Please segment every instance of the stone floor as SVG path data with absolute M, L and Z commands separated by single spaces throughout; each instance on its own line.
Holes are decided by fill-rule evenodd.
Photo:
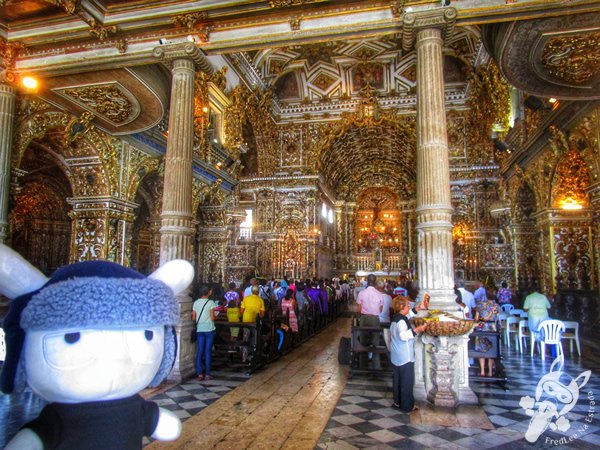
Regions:
M 350 319 L 340 319 L 337 323 L 323 331 L 301 347 L 250 376 L 243 375 L 227 366 L 214 367 L 215 380 L 204 382 L 193 380 L 177 385 L 165 385 L 158 389 L 145 391 L 144 395 L 176 413 L 184 423 L 182 436 L 175 443 L 147 442 L 146 449 L 228 449 L 308 449 L 465 448 L 483 449 L 492 448 L 600 448 L 600 428 L 594 405 L 600 395 L 600 360 L 597 349 L 584 345 L 582 358 L 567 353 L 564 371 L 574 379 L 583 371 L 591 370 L 591 377 L 581 389 L 579 399 L 573 409 L 561 421 L 553 421 L 534 443 L 526 442 L 525 437 L 531 418 L 520 405 L 522 397 L 535 397 L 537 383 L 550 369 L 551 359 L 541 360 L 509 351 L 503 360 L 509 380 L 506 392 L 498 385 L 471 383 L 481 403 L 481 407 L 462 407 L 450 412 L 420 405 L 420 411 L 408 415 L 391 408 L 391 380 L 386 376 L 355 375 L 348 380 L 348 367 L 337 364 L 337 349 L 340 336 L 349 335 Z M 20 425 L 38 414 L 44 403 L 29 391 L 19 395 L 0 396 L 0 449 Z M 564 431 L 549 429 L 557 424 L 564 430 L 566 418 L 570 428 Z

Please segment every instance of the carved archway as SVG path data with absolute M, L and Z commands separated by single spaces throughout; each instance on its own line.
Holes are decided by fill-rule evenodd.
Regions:
M 18 186 L 11 202 L 14 206 L 10 214 L 10 238 L 12 247 L 43 272 L 47 274 L 68 263 L 71 235 L 71 222 L 69 215 L 71 208 L 65 199 L 72 196 L 72 190 L 65 172 L 64 161 L 50 148 L 34 141 L 25 152 L 21 159 L 21 176 L 18 180 Z
M 140 272 L 146 274 L 150 273 L 158 267 L 160 259 L 160 218 L 161 204 L 163 189 L 163 178 L 158 172 L 152 172 L 144 177 L 141 181 L 135 199 L 135 203 L 139 205 L 131 236 L 131 266 Z

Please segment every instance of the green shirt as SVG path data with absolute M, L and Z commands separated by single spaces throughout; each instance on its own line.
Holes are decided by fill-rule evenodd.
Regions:
M 213 300 L 201 298 L 194 302 L 193 309 L 196 314 L 196 322 L 197 320 L 196 331 L 199 332 L 209 332 L 215 330 L 214 322 L 211 318 L 211 310 L 216 308 L 216 304 Z

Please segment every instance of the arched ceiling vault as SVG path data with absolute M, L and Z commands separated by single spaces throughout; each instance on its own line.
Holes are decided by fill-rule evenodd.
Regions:
M 333 139 L 329 147 L 323 150 L 320 162 L 320 171 L 335 194 L 336 198 L 349 201 L 356 201 L 360 193 L 370 187 L 387 187 L 401 199 L 410 199 L 416 190 L 416 174 L 415 139 L 410 126 L 400 129 L 392 123 L 386 122 L 377 125 L 359 126 L 350 126 L 340 137 Z

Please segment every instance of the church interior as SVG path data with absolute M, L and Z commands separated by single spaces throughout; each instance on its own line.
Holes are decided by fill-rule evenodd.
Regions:
M 508 285 L 519 299 L 535 284 L 554 299 L 554 313 L 562 319 L 580 321 L 582 334 L 592 337 L 600 312 L 600 3 L 596 0 L 342 0 L 145 0 L 0 0 L 0 239 L 47 275 L 75 261 L 109 260 L 148 274 L 172 259 L 190 260 L 195 270 L 194 289 L 205 283 L 242 286 L 250 276 L 281 279 L 331 278 L 360 279 L 370 273 L 389 279 L 409 277 L 443 309 L 453 297 L 455 279 Z M 172 378 L 181 382 L 193 371 L 193 347 L 183 342 Z M 192 329 L 190 297 L 181 299 L 180 336 Z M 314 448 L 301 439 L 285 448 Z M 0 317 L 7 311 L 9 300 L 3 299 Z M 600 442 L 593 432 L 588 443 Z

